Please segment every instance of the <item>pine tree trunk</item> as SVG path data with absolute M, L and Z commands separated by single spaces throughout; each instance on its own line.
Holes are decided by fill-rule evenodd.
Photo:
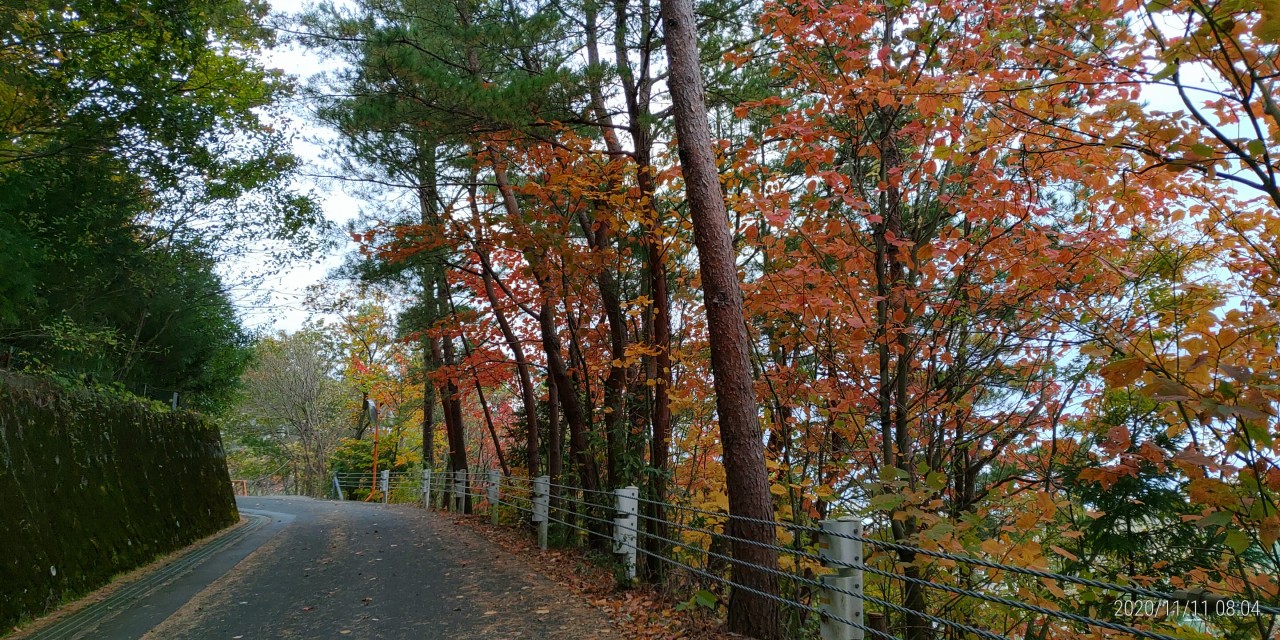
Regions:
M 768 521 L 774 520 L 753 383 L 741 289 L 728 226 L 727 212 L 717 170 L 707 118 L 692 0 L 661 0 L 670 70 L 669 84 L 678 139 L 678 148 L 694 229 L 710 337 L 711 359 L 730 511 L 732 515 Z M 730 631 L 768 640 L 781 637 L 777 602 L 743 589 L 733 589 L 729 605 L 728 622 Z M 777 577 L 752 566 L 776 569 L 777 555 L 771 548 L 735 541 L 732 548 L 735 559 L 733 582 L 766 594 L 777 594 Z M 772 546 L 775 541 L 774 525 L 738 520 L 732 524 L 736 537 Z

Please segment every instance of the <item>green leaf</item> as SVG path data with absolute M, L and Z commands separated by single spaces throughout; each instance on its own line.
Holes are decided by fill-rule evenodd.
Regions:
M 1191 153 L 1201 158 L 1211 158 L 1214 154 L 1214 149 L 1208 145 L 1203 143 L 1195 143 L 1190 146 Z
M 1178 65 L 1176 63 L 1166 64 L 1166 65 L 1152 76 L 1152 82 L 1158 82 L 1164 80 L 1172 76 L 1178 69 Z
M 1227 532 L 1225 540 L 1226 544 L 1238 554 L 1241 553 L 1251 545 L 1251 541 L 1248 535 L 1241 531 L 1237 530 Z
M 700 590 L 694 595 L 693 600 L 697 605 L 705 608 L 714 609 L 718 601 L 717 597 L 712 593 L 706 590 Z
M 892 511 L 901 505 L 905 500 L 905 496 L 898 494 L 882 494 L 872 498 L 869 505 L 873 511 Z
M 1212 526 L 1225 527 L 1231 523 L 1233 518 L 1231 512 L 1225 511 L 1217 511 L 1201 518 L 1197 522 L 1197 526 L 1203 529 Z
M 1280 40 L 1280 0 L 1262 0 L 1259 4 L 1261 9 L 1262 17 L 1255 27 L 1254 34 L 1261 40 L 1274 43 Z

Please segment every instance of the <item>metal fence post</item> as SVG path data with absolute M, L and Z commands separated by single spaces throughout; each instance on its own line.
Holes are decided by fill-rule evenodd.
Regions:
M 337 500 L 341 501 L 345 500 L 340 481 L 339 480 L 338 473 L 334 471 L 333 478 L 333 482 L 335 489 Z
M 389 503 L 389 480 L 390 470 L 385 469 L 380 472 L 380 486 L 382 494 L 382 501 L 385 505 Z
M 421 476 L 423 506 L 425 510 L 430 510 L 431 506 L 430 500 L 431 488 L 431 470 L 427 469 L 423 469 Z
M 500 498 L 500 489 L 499 484 L 501 476 L 499 470 L 492 469 L 488 471 L 488 483 L 487 492 L 488 508 L 492 525 L 498 524 L 498 513 L 497 508 Z
M 636 561 L 637 552 L 636 548 L 638 519 L 638 501 L 639 489 L 635 486 L 628 486 L 623 488 L 615 489 L 616 503 L 616 514 L 613 519 L 614 527 L 613 531 L 614 537 L 613 551 L 622 557 L 625 580 L 630 583 L 635 577 Z
M 547 549 L 548 543 L 549 492 L 550 476 L 545 475 L 534 478 L 533 487 L 534 492 L 533 499 L 533 510 L 532 521 L 538 524 L 538 544 L 541 549 Z
M 863 601 L 861 597 L 863 585 L 862 564 L 863 560 L 861 540 L 862 526 L 860 519 L 849 517 L 843 517 L 838 519 L 821 521 L 820 555 L 825 566 L 836 568 L 837 574 L 822 577 L 823 588 L 821 596 L 821 639 L 826 640 L 864 640 L 864 630 L 845 621 L 858 625 L 863 625 Z

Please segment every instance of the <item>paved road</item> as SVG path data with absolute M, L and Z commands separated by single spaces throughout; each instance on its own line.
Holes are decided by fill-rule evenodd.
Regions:
M 529 565 L 446 518 L 409 506 L 322 501 L 290 497 L 238 499 L 243 513 L 271 516 L 271 525 L 254 534 L 268 539 L 221 577 L 208 576 L 193 597 L 161 622 L 154 618 L 170 612 L 154 600 L 182 590 L 181 585 L 164 589 L 102 625 L 87 637 L 159 640 L 230 640 L 315 638 L 398 639 L 504 638 L 617 638 L 603 614 L 534 572 Z

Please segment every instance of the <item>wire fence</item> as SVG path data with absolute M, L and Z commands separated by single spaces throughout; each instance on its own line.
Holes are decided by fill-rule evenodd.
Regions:
M 417 471 L 394 471 L 384 470 L 377 473 L 369 472 L 334 472 L 331 477 L 332 491 L 336 498 L 343 500 L 365 501 L 391 503 L 416 503 L 422 500 L 423 492 L 422 473 Z
M 523 523 L 536 527 L 540 545 L 583 546 L 614 552 L 619 579 L 660 578 L 672 589 L 689 596 L 689 605 L 719 609 L 736 589 L 776 603 L 787 613 L 782 620 L 790 637 L 897 640 L 923 638 L 1003 640 L 1098 637 L 1168 640 L 1223 637 L 1226 629 L 1256 629 L 1258 637 L 1280 637 L 1280 608 L 1269 602 L 1234 600 L 1197 592 L 1163 590 L 1148 584 L 1121 584 L 1053 571 L 883 539 L 882 530 L 864 532 L 861 521 L 850 518 L 809 523 L 760 520 L 642 497 L 635 487 L 606 491 L 553 483 L 547 478 L 503 477 L 495 471 L 484 474 L 421 473 L 417 497 L 429 508 L 444 508 L 467 513 L 486 512 L 495 523 Z M 776 565 L 765 566 L 734 558 L 733 547 L 763 548 L 777 555 Z M 772 527 L 775 540 L 768 542 L 741 537 L 742 524 Z M 775 579 L 777 591 L 764 591 L 744 583 L 743 576 L 755 573 Z

